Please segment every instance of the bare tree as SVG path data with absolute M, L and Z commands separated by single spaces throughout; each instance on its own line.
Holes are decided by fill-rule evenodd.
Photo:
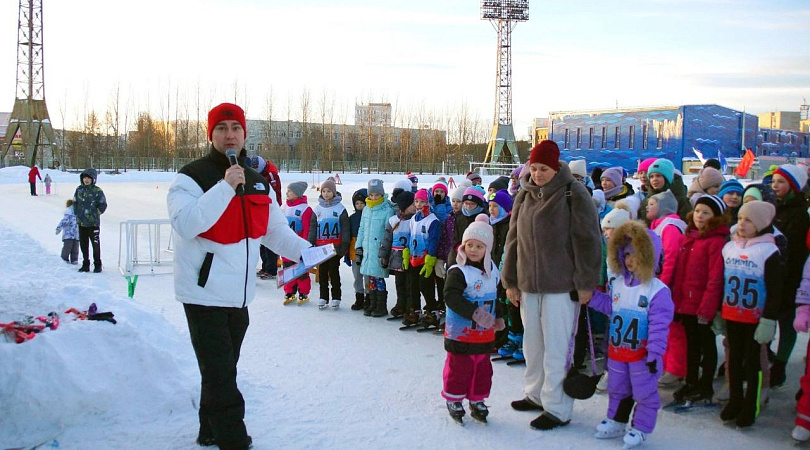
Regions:
M 311 154 L 309 130 L 308 123 L 310 119 L 311 100 L 308 88 L 304 87 L 300 97 L 301 119 L 301 133 L 298 148 L 299 157 L 302 164 L 302 170 L 309 172 L 313 166 L 313 158 Z

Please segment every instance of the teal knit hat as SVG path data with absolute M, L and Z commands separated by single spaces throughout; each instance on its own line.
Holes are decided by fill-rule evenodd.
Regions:
M 648 170 L 647 177 L 654 173 L 660 173 L 666 180 L 669 184 L 673 183 L 675 170 L 674 164 L 670 160 L 662 158 L 659 158 L 652 164 Z

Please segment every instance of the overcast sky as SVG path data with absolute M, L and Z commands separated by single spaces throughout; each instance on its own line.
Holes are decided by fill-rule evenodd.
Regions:
M 55 125 L 76 123 L 77 117 L 92 109 L 103 115 L 117 85 L 123 103 L 159 114 L 171 95 L 173 109 L 178 88 L 182 103 L 192 106 L 198 88 L 204 109 L 222 101 L 237 101 L 247 105 L 248 118 L 266 118 L 267 95 L 272 90 L 278 119 L 291 96 L 294 111 L 298 109 L 302 90 L 309 89 L 314 112 L 323 93 L 335 98 L 335 120 L 352 122 L 354 102 L 390 101 L 403 112 L 419 109 L 438 111 L 457 110 L 463 102 L 484 121 L 493 117 L 495 96 L 496 30 L 480 18 L 479 0 L 345 0 L 341 2 L 318 0 L 279 1 L 273 0 L 140 0 L 128 3 L 94 0 L 44 1 L 45 77 L 49 113 Z M 548 111 L 702 103 L 717 104 L 754 113 L 776 110 L 796 111 L 810 92 L 810 3 L 806 0 L 530 0 L 530 21 L 518 24 L 513 33 L 513 112 L 516 135 L 523 137 L 532 118 L 547 116 Z M 0 13 L 0 111 L 10 111 L 14 102 L 18 1 L 3 1 Z

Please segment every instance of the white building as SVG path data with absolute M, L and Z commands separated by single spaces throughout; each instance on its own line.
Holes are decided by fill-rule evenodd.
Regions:
M 374 126 L 391 126 L 392 122 L 392 107 L 391 103 L 370 103 L 366 105 L 355 105 L 355 125 Z

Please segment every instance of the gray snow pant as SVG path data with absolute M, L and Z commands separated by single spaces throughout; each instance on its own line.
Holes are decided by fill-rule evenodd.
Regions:
M 72 263 L 78 263 L 79 243 L 78 239 L 64 239 L 61 253 L 61 257 L 64 261 Z

